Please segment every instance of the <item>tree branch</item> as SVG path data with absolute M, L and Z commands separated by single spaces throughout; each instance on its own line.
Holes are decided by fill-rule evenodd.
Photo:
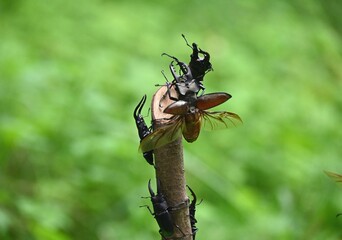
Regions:
M 175 230 L 174 235 L 166 239 L 173 239 L 192 240 L 191 229 L 188 205 L 189 199 L 186 193 L 186 184 L 184 167 L 183 154 L 182 135 L 177 140 L 157 149 L 154 150 L 155 158 L 156 177 L 161 183 L 161 191 L 165 197 L 169 206 L 175 208 L 169 213 L 171 213 L 175 226 Z M 172 116 L 163 112 L 164 109 L 172 102 L 166 93 L 168 87 L 164 86 L 159 89 L 153 96 L 151 110 L 152 108 L 153 129 L 155 130 L 163 126 L 169 122 L 168 118 Z M 160 106 L 160 99 L 165 98 L 162 102 L 163 106 Z M 171 91 L 173 96 L 175 93 L 172 88 Z

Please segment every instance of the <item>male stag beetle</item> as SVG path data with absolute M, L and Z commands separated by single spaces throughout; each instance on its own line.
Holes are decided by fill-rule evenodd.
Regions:
M 164 196 L 163 195 L 160 191 L 160 182 L 161 181 L 157 180 L 157 194 L 155 194 L 151 187 L 151 178 L 148 183 L 148 188 L 150 195 L 151 200 L 153 207 L 154 212 L 153 213 L 148 205 L 140 206 L 142 207 L 146 206 L 152 215 L 153 215 L 156 220 L 158 224 L 160 229 L 159 232 L 162 236 L 164 239 L 166 235 L 167 236 L 171 236 L 174 232 L 174 224 L 171 215 L 169 211 L 169 207 Z
M 193 52 L 190 56 L 190 58 L 189 67 L 191 71 L 194 78 L 198 81 L 203 81 L 204 75 L 210 71 L 213 70 L 212 65 L 210 62 L 210 54 L 200 49 L 196 43 L 193 43 L 191 47 L 184 35 L 183 33 L 182 36 L 184 39 L 188 47 L 189 46 L 193 51 Z M 201 58 L 199 57 L 199 54 L 201 54 L 205 57 Z
M 141 114 L 142 109 L 146 101 L 146 95 L 144 95 L 141 100 L 136 107 L 133 114 L 136 124 L 138 130 L 138 134 L 141 142 L 147 135 L 151 134 L 151 132 L 150 128 L 148 128 Z M 152 151 L 143 152 L 143 155 L 146 160 L 150 165 L 154 165 L 153 160 L 153 151 L 151 150 Z
M 189 214 L 191 226 L 193 238 L 193 240 L 195 240 L 195 236 L 198 229 L 195 225 L 197 222 L 196 218 L 195 217 L 196 208 L 197 198 L 193 190 L 187 185 L 187 187 L 191 193 L 193 199 L 190 204 L 189 207 Z M 199 205 L 201 203 L 200 201 Z

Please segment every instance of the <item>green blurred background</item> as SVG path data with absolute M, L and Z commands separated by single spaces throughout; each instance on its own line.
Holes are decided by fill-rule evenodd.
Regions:
M 154 177 L 154 171 L 137 151 L 139 142 L 132 114 L 134 107 L 146 92 L 149 102 L 156 89 L 154 85 L 165 83 L 160 70 L 168 71 L 169 58 L 160 56 L 163 51 L 188 62 L 191 51 L 181 37 L 181 33 L 211 54 L 214 70 L 205 77 L 206 92 L 225 91 L 233 95 L 231 100 L 216 109 L 239 113 L 245 124 L 235 129 L 207 132 L 203 131 L 195 144 L 184 143 L 187 182 L 204 201 L 197 207 L 198 231 L 196 239 L 342 239 L 342 217 L 335 218 L 336 213 L 342 212 L 342 187 L 325 175 L 324 170 L 342 173 L 341 159 L 342 151 L 342 96 L 342 4 L 339 0 L 239 1 L 161 1 L 59 0 L 0 0 L 0 239 L 36 239 L 40 240 L 101 239 L 160 239 L 156 222 L 146 209 L 138 206 L 151 203 L 140 196 L 147 196 L 147 180 Z

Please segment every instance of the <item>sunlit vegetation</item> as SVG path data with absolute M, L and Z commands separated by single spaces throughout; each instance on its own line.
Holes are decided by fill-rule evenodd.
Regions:
M 191 51 L 182 38 L 182 33 L 210 53 L 214 70 L 205 77 L 206 92 L 225 91 L 234 97 L 216 109 L 238 113 L 244 121 L 243 125 L 233 129 L 208 132 L 202 131 L 197 141 L 191 144 L 184 142 L 185 168 L 188 183 L 203 202 L 197 207 L 198 232 L 195 239 L 342 239 L 342 217 L 336 218 L 336 214 L 342 212 L 342 187 L 324 174 L 324 170 L 342 174 L 342 94 L 342 9 L 340 1 L 273 1 L 269 0 L 247 1 L 129 1 L 3 0 L 0 6 L 0 239 L 9 240 L 67 240 L 158 239 L 158 225 L 147 210 L 138 206 L 150 203 L 141 196 L 147 196 L 147 180 L 154 177 L 154 171 L 138 152 L 139 141 L 132 115 L 134 107 L 145 93 L 149 102 L 157 89 L 154 84 L 163 84 L 162 69 L 171 78 L 168 68 L 169 58 L 160 56 L 164 51 L 188 62 Z

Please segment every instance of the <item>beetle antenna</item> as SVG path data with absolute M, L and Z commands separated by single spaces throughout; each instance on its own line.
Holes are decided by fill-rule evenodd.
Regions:
M 166 76 L 164 70 L 161 71 L 161 72 L 164 77 L 166 80 L 166 82 L 170 82 L 169 81 Z
M 185 41 L 188 47 L 189 46 L 192 50 L 193 48 L 188 42 L 184 34 L 181 34 L 181 35 Z

